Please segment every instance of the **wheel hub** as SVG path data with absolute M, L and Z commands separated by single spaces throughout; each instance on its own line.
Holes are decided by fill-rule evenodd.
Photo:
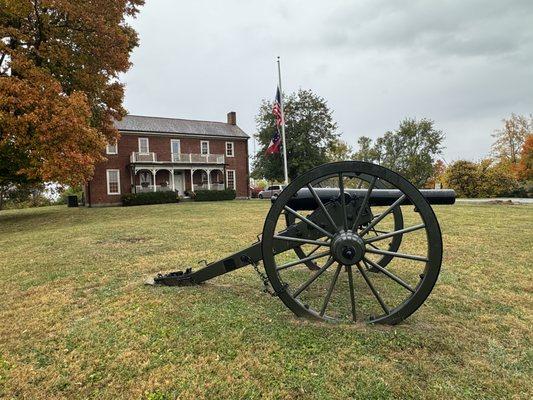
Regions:
M 331 256 L 338 262 L 345 265 L 354 265 L 362 259 L 365 253 L 365 245 L 363 239 L 355 233 L 351 231 L 341 231 L 340 233 L 336 234 L 332 240 L 331 247 Z

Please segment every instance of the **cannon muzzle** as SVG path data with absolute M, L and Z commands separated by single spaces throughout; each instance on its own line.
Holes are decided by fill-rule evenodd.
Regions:
M 314 210 L 319 207 L 309 189 L 303 187 L 288 201 L 287 205 L 294 210 Z M 433 205 L 450 205 L 455 203 L 455 191 L 450 189 L 422 189 L 420 191 L 426 200 Z M 373 189 L 369 199 L 370 206 L 390 206 L 404 194 L 400 190 L 392 189 Z M 339 198 L 339 189 L 327 188 L 314 188 L 323 204 L 335 200 Z M 367 189 L 345 189 L 345 195 L 348 196 L 347 203 L 351 200 L 358 198 L 362 198 L 367 194 Z M 413 204 L 407 197 L 400 205 L 408 205 Z

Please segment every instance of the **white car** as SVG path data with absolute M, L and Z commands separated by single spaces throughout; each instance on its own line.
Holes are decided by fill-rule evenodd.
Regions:
M 286 186 L 282 185 L 273 185 L 266 188 L 266 189 L 258 193 L 258 198 L 262 199 L 266 199 L 278 196 L 284 188 Z

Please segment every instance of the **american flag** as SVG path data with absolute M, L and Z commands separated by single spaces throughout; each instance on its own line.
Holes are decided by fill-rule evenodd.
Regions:
M 275 118 L 276 130 L 272 138 L 266 151 L 266 154 L 280 153 L 281 141 L 281 137 L 279 132 L 279 128 L 283 123 L 283 117 L 281 109 L 281 96 L 280 91 L 278 86 L 277 90 L 272 112 Z
M 281 109 L 281 96 L 280 91 L 278 86 L 272 112 L 275 117 L 276 121 L 276 125 L 278 128 L 282 125 L 283 121 L 283 117 Z

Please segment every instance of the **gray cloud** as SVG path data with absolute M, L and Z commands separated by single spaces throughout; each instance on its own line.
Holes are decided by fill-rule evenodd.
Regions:
M 126 105 L 131 113 L 222 120 L 229 109 L 237 110 L 239 123 L 249 134 L 254 133 L 254 118 L 261 99 L 273 97 L 276 83 L 275 56 L 282 55 L 285 91 L 310 88 L 328 100 L 345 140 L 353 145 L 362 134 L 375 137 L 397 126 L 400 120 L 407 116 L 432 118 L 447 135 L 445 159 L 478 158 L 487 155 L 492 139 L 490 134 L 501 125 L 500 120 L 512 113 L 533 113 L 533 2 L 529 1 L 328 1 L 247 1 L 241 0 L 178 2 L 167 0 L 151 0 L 132 24 L 140 33 L 141 45 L 133 54 L 134 67 L 122 78 L 127 84 Z
M 391 51 L 409 49 L 425 50 L 430 53 L 473 57 L 483 55 L 489 56 L 494 55 L 515 54 L 520 51 L 532 49 L 532 30 L 530 26 L 533 19 L 533 8 L 530 1 L 512 2 L 492 1 L 468 1 L 456 2 L 445 1 L 435 2 L 423 1 L 403 2 L 374 1 L 362 3 L 355 2 L 350 5 L 335 9 L 327 19 L 328 28 L 323 31 L 326 46 L 347 46 L 351 48 L 363 48 L 374 50 L 386 50 Z M 530 60 L 533 55 L 529 53 Z

